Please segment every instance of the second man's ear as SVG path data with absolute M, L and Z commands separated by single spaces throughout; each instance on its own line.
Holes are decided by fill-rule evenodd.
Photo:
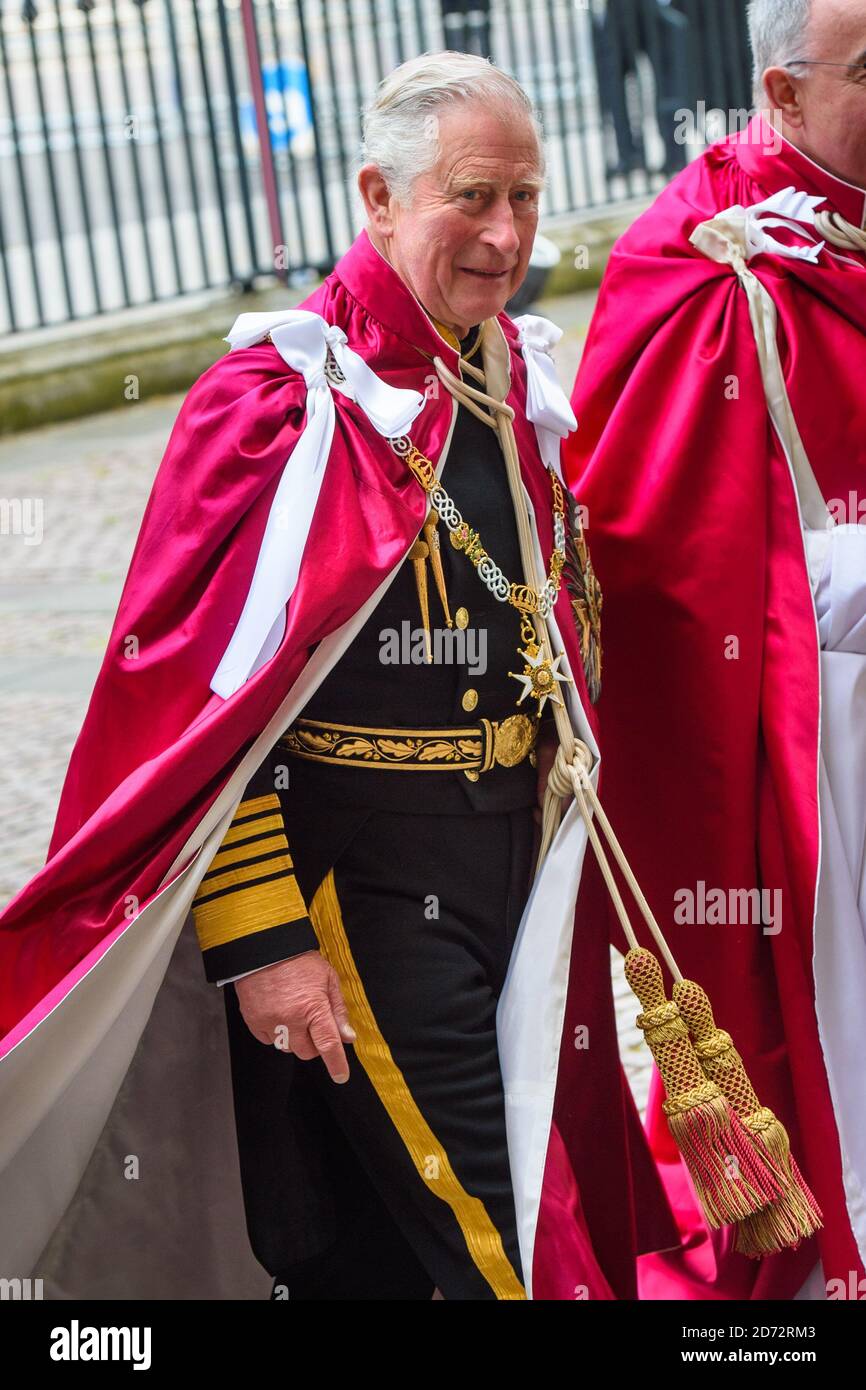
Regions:
M 786 68 L 774 67 L 766 70 L 763 80 L 766 97 L 771 109 L 779 111 L 787 124 L 793 127 L 800 127 L 803 123 L 803 112 L 798 81 Z

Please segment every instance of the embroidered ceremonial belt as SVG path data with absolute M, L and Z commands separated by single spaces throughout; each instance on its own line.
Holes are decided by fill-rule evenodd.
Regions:
M 444 728 L 383 728 L 332 723 L 299 717 L 278 740 L 277 745 L 293 755 L 335 765 L 434 771 L 461 770 L 472 780 L 495 765 L 515 766 L 529 756 L 535 765 L 534 747 L 540 721 L 517 713 L 500 720 L 481 719 L 478 724 Z

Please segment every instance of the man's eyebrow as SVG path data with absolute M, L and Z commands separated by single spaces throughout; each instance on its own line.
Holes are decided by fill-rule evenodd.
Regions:
M 463 188 L 470 187 L 493 187 L 494 181 L 483 176 L 459 175 L 448 180 L 448 187 L 458 191 Z M 514 186 L 529 187 L 541 192 L 545 186 L 543 178 L 537 175 L 530 175 L 524 178 L 514 180 Z

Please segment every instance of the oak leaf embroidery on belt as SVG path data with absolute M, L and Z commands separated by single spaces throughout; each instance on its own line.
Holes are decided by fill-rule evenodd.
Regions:
M 280 740 L 297 751 L 325 753 L 333 757 L 356 761 L 398 763 L 409 760 L 436 761 L 448 760 L 458 762 L 467 759 L 481 757 L 483 744 L 476 738 L 456 738 L 450 741 L 420 737 L 398 739 L 381 736 L 374 739 L 355 735 L 319 734 L 302 727 L 294 727 Z

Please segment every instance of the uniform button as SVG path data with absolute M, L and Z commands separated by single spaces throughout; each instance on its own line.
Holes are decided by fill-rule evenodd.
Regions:
M 476 708 L 478 701 L 478 692 L 473 688 L 468 688 L 464 693 L 462 697 L 462 706 L 465 711 L 470 712 Z
M 456 624 L 459 629 L 463 630 L 467 628 L 469 621 L 469 615 L 468 610 L 464 607 L 460 607 L 457 611 L 455 617 Z
M 464 776 L 472 782 L 476 782 L 479 778 L 479 772 L 474 769 L 464 769 Z

